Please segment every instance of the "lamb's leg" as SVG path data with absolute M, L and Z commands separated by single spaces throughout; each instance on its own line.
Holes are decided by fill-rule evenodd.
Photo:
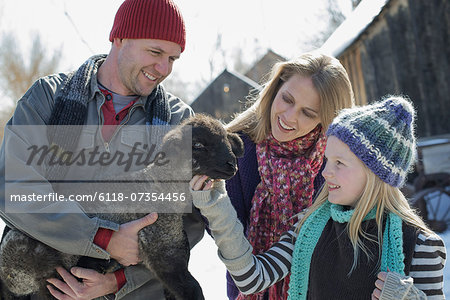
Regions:
M 0 299 L 3 300 L 30 300 L 30 296 L 17 296 L 15 295 L 7 289 L 1 281 L 0 282 Z
M 147 261 L 148 260 L 143 258 L 143 262 L 149 269 L 153 270 L 156 275 L 166 288 L 174 297 L 173 299 L 197 300 L 204 299 L 200 285 L 191 274 L 188 270 L 189 249 L 189 245 L 186 243 L 184 247 L 180 245 L 173 244 L 165 249 L 160 245 L 159 248 L 160 252 L 152 254 L 152 259 Z M 157 255 L 156 260 L 154 255 Z
M 49 247 L 42 243 L 29 237 L 17 230 L 10 230 L 5 236 L 0 247 L 0 275 L 3 289 L 7 289 L 15 295 L 22 296 L 39 293 L 41 299 L 53 299 L 46 288 L 46 279 L 58 276 L 55 270 L 56 266 L 66 266 L 70 256 L 65 255 L 54 249 Z
M 151 226 L 146 227 L 139 233 L 140 251 L 140 255 L 144 265 L 155 273 L 164 286 L 174 297 L 174 299 L 193 300 L 204 299 L 201 287 L 197 281 L 188 270 L 188 265 L 190 250 L 186 233 L 182 230 L 182 219 L 180 215 L 160 214 L 158 220 Z
M 100 273 L 104 274 L 112 272 L 117 269 L 120 268 L 120 265 L 116 260 L 112 259 L 110 260 L 100 259 L 89 257 L 83 256 L 78 260 L 77 265 L 79 267 L 90 269 L 92 269 Z

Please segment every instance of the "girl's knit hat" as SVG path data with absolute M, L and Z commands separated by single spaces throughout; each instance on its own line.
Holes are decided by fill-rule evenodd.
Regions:
M 112 42 L 114 38 L 141 39 L 157 39 L 170 41 L 179 44 L 183 53 L 184 50 L 186 37 L 184 20 L 179 10 L 172 0 L 125 0 L 119 8 L 116 14 L 113 26 L 109 39 Z
M 334 120 L 327 131 L 327 136 L 331 135 L 335 136 L 348 145 L 350 149 L 364 164 L 382 180 L 392 186 L 397 187 L 401 187 L 404 183 L 407 174 L 416 159 L 416 143 L 414 133 L 414 124 L 415 112 L 411 103 L 405 98 L 398 96 L 389 96 L 383 100 L 366 106 L 343 109 Z

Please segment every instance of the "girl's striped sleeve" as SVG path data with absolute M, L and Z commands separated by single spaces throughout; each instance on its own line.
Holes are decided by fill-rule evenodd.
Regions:
M 414 282 L 414 286 L 423 291 L 427 295 L 428 299 L 444 299 L 443 288 L 443 275 L 446 258 L 446 249 L 443 240 L 438 235 L 425 233 L 421 232 L 418 236 L 413 257 L 409 276 L 413 278 Z
M 240 291 L 244 294 L 253 294 L 263 290 L 284 278 L 290 272 L 292 260 L 292 256 L 297 235 L 294 231 L 296 224 L 291 229 L 283 234 L 278 242 L 272 245 L 270 249 L 262 254 L 253 256 L 253 263 L 242 269 L 233 271 L 229 270 L 230 273 Z M 226 265 L 226 260 L 222 259 Z

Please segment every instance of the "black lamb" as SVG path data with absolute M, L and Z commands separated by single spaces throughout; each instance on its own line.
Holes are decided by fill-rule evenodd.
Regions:
M 165 135 L 162 147 L 163 153 L 169 153 L 167 158 L 168 164 L 157 168 L 152 164 L 141 170 L 126 176 L 128 190 L 142 188 L 142 182 L 148 181 L 152 182 L 152 190 L 158 189 L 158 183 L 171 178 L 174 172 L 185 177 L 197 174 L 204 174 L 214 179 L 229 179 L 237 172 L 237 158 L 243 154 L 243 143 L 237 134 L 227 132 L 219 121 L 205 115 L 198 115 L 188 119 Z M 105 272 L 113 270 L 118 265 L 101 260 L 62 253 L 42 243 L 15 229 L 11 229 L 5 236 L 0 247 L 0 276 L 2 283 L 2 299 L 18 299 L 22 296 L 37 293 L 40 299 L 52 299 L 51 295 L 46 288 L 46 279 L 57 276 L 55 269 L 58 265 L 69 269 L 76 265 L 93 268 Z M 190 250 L 187 236 L 183 229 L 182 213 L 159 213 L 157 221 L 139 231 L 139 253 L 143 265 L 154 273 L 164 286 L 167 299 L 204 299 L 200 285 L 188 270 L 188 263 Z M 123 208 L 114 203 L 108 203 L 108 213 L 88 213 L 89 216 L 110 220 L 121 224 L 143 217 L 146 213 L 121 212 Z M 192 160 L 179 159 L 176 154 L 186 150 L 186 141 L 192 141 Z M 85 184 L 83 190 L 94 192 L 94 185 Z M 188 182 L 184 181 L 184 189 L 188 190 Z M 173 189 L 179 188 L 179 182 Z M 167 191 L 166 183 L 163 190 Z

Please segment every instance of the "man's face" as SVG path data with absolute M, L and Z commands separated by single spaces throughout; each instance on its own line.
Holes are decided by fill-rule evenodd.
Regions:
M 181 51 L 181 47 L 176 43 L 164 40 L 146 39 L 124 39 L 117 42 L 119 49 L 118 57 L 117 61 L 119 78 L 122 85 L 119 90 L 113 90 L 121 95 L 133 95 L 148 96 L 159 83 L 160 83 L 171 73 L 174 61 L 180 57 Z

